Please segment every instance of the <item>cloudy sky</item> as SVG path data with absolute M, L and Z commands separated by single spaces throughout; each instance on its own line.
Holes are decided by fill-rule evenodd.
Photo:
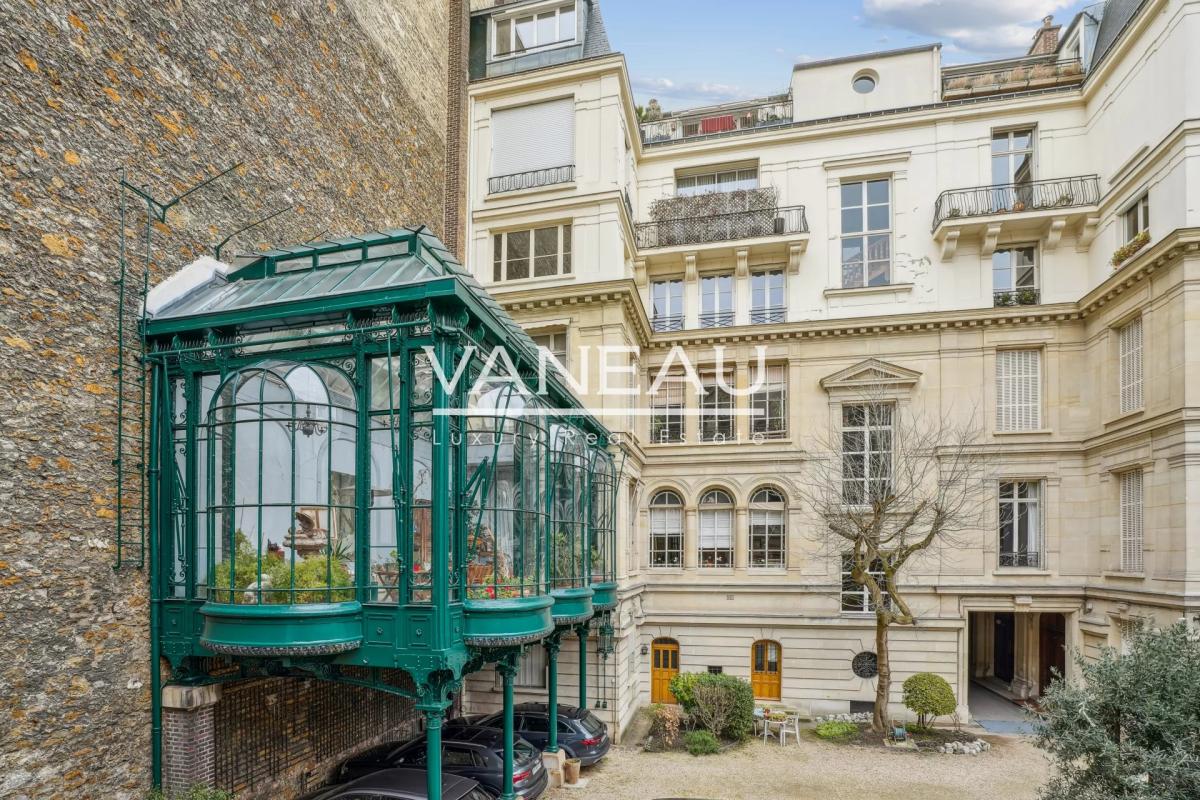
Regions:
M 747 0 L 600 0 L 613 48 L 625 52 L 637 101 L 643 103 L 655 96 L 666 110 L 751 98 L 786 91 L 794 63 L 941 41 L 945 64 L 962 63 L 1023 54 L 1045 14 L 1053 14 L 1057 22 L 1067 25 L 1077 11 L 1096 0 Z

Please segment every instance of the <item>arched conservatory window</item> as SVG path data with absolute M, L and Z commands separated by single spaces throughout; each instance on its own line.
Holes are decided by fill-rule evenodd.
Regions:
M 551 584 L 552 588 L 582 587 L 587 584 L 587 565 L 585 561 L 587 550 L 589 456 L 586 441 L 579 431 L 563 422 L 550 425 L 551 473 Z
M 265 361 L 229 375 L 214 396 L 206 416 L 212 444 L 207 455 L 208 497 L 202 521 L 213 563 L 208 580 L 210 599 L 221 604 L 293 604 L 335 602 L 353 600 L 356 523 L 357 407 L 353 384 L 343 372 L 327 364 Z
M 683 529 L 683 502 L 676 492 L 669 490 L 663 490 L 654 495 L 650 503 L 650 567 L 681 567 Z
M 733 515 L 733 499 L 725 490 L 713 489 L 704 493 L 700 500 L 699 563 L 700 567 L 731 567 L 733 563 L 733 537 L 732 533 Z
M 783 495 L 777 490 L 767 487 L 758 490 L 752 495 L 749 510 L 749 566 L 759 568 L 784 567 L 786 551 L 786 505 Z
M 542 565 L 544 523 L 546 516 L 545 478 L 546 474 L 546 431 L 542 403 L 536 396 L 523 393 L 510 382 L 497 386 L 482 386 L 470 396 L 466 439 L 468 508 L 466 561 L 468 598 L 477 599 L 504 599 L 545 593 Z
M 591 485 L 592 514 L 591 519 L 591 575 L 593 583 L 615 581 L 615 547 L 617 470 L 611 454 L 596 446 L 592 452 Z

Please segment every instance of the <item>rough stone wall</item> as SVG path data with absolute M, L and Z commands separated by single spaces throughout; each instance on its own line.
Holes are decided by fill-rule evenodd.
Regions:
M 445 214 L 448 8 L 446 0 L 297 0 L 286 2 L 81 0 L 10 0 L 0 30 L 0 456 L 0 797 L 140 798 L 148 787 L 150 740 L 146 574 L 134 569 L 113 572 L 113 456 L 117 241 L 115 182 L 121 168 L 163 200 L 234 162 L 244 163 L 235 173 L 187 199 L 153 228 L 153 274 L 174 269 L 247 222 L 289 205 L 294 209 L 231 243 L 244 248 L 424 221 L 439 233 Z

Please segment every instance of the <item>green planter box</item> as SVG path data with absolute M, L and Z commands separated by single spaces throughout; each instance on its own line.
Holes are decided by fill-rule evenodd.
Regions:
M 581 623 L 591 618 L 594 613 L 592 598 L 594 594 L 592 587 L 556 589 L 550 591 L 554 601 L 552 612 L 553 621 L 556 626 L 563 626 Z
M 594 593 L 592 600 L 592 605 L 595 611 L 604 611 L 616 609 L 617 603 L 617 586 L 615 582 L 604 582 L 600 583 L 593 583 L 591 587 Z
M 356 649 L 362 644 L 362 607 L 358 601 L 288 605 L 249 605 L 206 603 L 198 610 L 204 620 L 200 643 L 209 650 L 226 655 L 257 656 L 288 656 L 295 657 L 332 655 Z
M 464 640 L 469 645 L 484 647 L 495 647 L 516 645 L 540 640 L 554 630 L 550 612 L 554 601 L 550 596 L 538 595 L 526 597 L 490 600 L 484 599 L 469 599 L 464 602 Z

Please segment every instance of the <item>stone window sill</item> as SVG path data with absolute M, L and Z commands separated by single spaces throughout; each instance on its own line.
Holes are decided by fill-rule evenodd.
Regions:
M 831 288 L 824 290 L 824 295 L 828 298 L 880 294 L 893 294 L 910 293 L 913 287 L 913 283 L 902 283 L 877 286 L 846 288 Z

